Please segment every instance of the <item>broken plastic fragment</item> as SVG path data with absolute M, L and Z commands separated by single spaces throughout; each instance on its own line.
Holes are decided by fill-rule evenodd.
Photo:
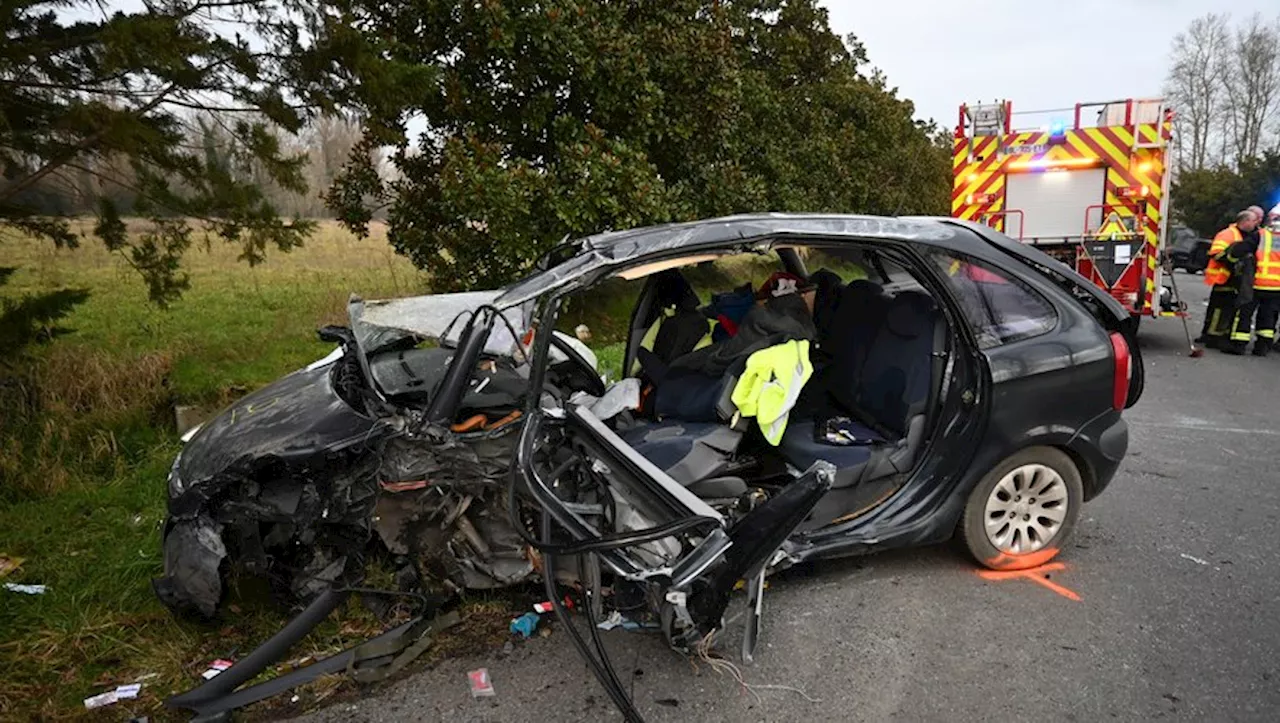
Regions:
M 226 659 L 217 659 L 211 663 L 209 668 L 201 676 L 206 680 L 210 680 L 229 668 L 233 666 L 234 662 Z
M 112 690 L 86 698 L 83 702 L 86 709 L 94 709 L 115 704 L 118 700 L 117 691 Z
M 620 612 L 615 609 L 605 620 L 598 623 L 597 628 L 604 630 L 611 630 L 624 624 L 624 620 Z
M 473 698 L 494 697 L 496 693 L 492 685 L 487 668 L 482 668 L 468 672 L 468 677 L 471 693 Z
M 117 700 L 123 700 L 137 698 L 140 692 L 142 686 L 139 682 L 120 686 L 114 691 Z
M 4 588 L 9 591 L 32 595 L 41 595 L 46 593 L 48 589 L 48 585 L 38 584 L 23 584 L 5 583 Z

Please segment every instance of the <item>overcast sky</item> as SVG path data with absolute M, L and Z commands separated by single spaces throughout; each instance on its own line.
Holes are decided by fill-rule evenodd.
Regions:
M 1210 12 L 1228 13 L 1239 21 L 1259 11 L 1272 20 L 1280 13 L 1278 0 L 1069 0 L 1036 3 L 1010 0 L 826 0 L 833 30 L 842 35 L 853 32 L 865 46 L 871 63 L 884 71 L 901 96 L 914 100 L 918 117 L 936 119 L 944 128 L 954 129 L 959 104 L 1002 99 L 1012 100 L 1015 112 L 1070 107 L 1077 103 L 1159 95 L 1166 73 L 1171 39 L 1195 18 Z M 1048 116 L 1020 124 L 1026 127 L 1050 123 Z

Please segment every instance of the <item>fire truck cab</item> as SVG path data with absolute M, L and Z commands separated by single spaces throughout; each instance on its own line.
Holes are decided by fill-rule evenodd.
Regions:
M 1169 198 L 1168 148 L 1172 135 L 1173 111 L 1160 99 L 1127 99 L 1095 103 L 1078 103 L 1072 108 L 1020 113 L 1024 118 L 1035 118 L 1036 128 L 1016 128 L 1011 101 L 961 106 L 954 138 L 952 216 L 987 224 L 1024 243 L 1033 244 L 1072 267 L 1104 289 L 1137 316 L 1181 316 L 1186 308 L 1162 282 L 1161 254 L 1168 230 Z

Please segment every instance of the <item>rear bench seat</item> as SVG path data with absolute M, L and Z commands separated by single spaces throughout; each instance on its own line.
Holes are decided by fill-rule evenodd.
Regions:
M 779 448 L 785 459 L 797 469 L 807 469 L 815 461 L 822 459 L 837 466 L 836 488 L 849 487 L 863 481 L 910 470 L 923 443 L 925 415 L 934 381 L 941 376 L 943 360 L 941 355 L 946 343 L 946 326 L 933 298 L 921 292 L 905 291 L 889 299 L 874 282 L 854 281 L 846 289 L 836 313 L 827 350 L 832 359 L 822 373 L 816 393 L 826 392 L 829 413 L 860 413 L 871 425 L 855 423 L 854 435 L 878 440 L 876 444 L 843 446 L 825 444 L 814 439 L 815 419 L 792 419 Z

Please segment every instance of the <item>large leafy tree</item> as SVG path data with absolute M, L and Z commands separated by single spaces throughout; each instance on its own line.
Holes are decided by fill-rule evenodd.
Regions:
M 1236 213 L 1254 204 L 1268 210 L 1275 204 L 1280 203 L 1280 152 L 1265 152 L 1261 156 L 1242 159 L 1236 169 L 1223 166 L 1182 171 L 1177 177 L 1172 189 L 1173 216 L 1204 237 L 1210 237 L 1233 221 Z
M 194 233 L 203 231 L 243 246 L 243 259 L 257 263 L 269 247 L 287 249 L 297 245 L 310 230 L 309 222 L 282 220 L 255 180 L 263 175 L 289 190 L 303 191 L 302 159 L 283 152 L 275 129 L 297 130 L 304 121 L 303 96 L 289 93 L 299 41 L 298 22 L 303 10 L 286 0 L 147 0 L 135 9 L 114 11 L 97 0 L 16 0 L 0 9 L 0 229 L 42 236 L 61 246 L 76 246 L 79 234 L 65 216 L 87 209 L 96 214 L 95 231 L 146 278 L 153 300 L 168 303 L 188 284 L 179 262 Z M 215 146 L 202 143 L 198 122 L 217 122 L 228 142 Z M 126 213 L 151 218 L 144 233 L 129 234 L 121 216 Z
M 534 258 L 567 235 L 745 211 L 945 212 L 949 183 L 946 151 L 931 142 L 929 129 L 912 121 L 913 108 L 873 73 L 863 72 L 866 58 L 858 43 L 841 41 L 814 0 L 675 0 L 647 3 L 577 0 L 513 1 L 414 0 L 392 4 L 367 0 L 336 0 L 315 18 L 316 45 L 305 72 L 313 87 L 366 116 L 366 148 L 390 146 L 397 175 L 383 180 L 359 152 L 328 193 L 329 202 L 348 225 L 361 230 L 377 207 L 386 207 L 394 246 L 433 274 L 438 289 L 496 285 L 527 271 Z

